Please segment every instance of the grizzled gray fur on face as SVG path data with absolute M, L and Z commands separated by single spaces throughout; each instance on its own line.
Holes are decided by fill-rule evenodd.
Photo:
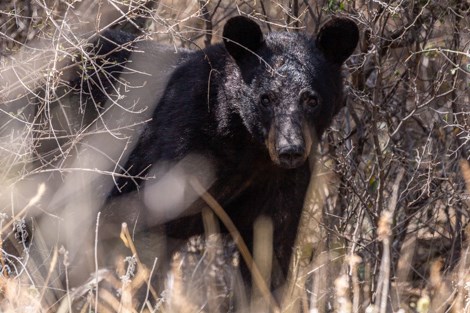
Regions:
M 342 87 L 339 67 L 354 49 L 358 37 L 357 28 L 353 22 L 345 19 L 332 21 L 321 30 L 316 42 L 303 33 L 272 33 L 263 38 L 261 31 L 254 22 L 242 17 L 231 19 L 227 24 L 224 32 L 226 48 L 236 62 L 227 62 L 225 70 L 227 74 L 223 78 L 223 92 L 219 93 L 218 100 L 221 105 L 220 112 L 234 111 L 241 116 L 244 124 L 255 139 L 266 144 L 273 163 L 286 168 L 294 168 L 303 164 L 309 154 L 312 144 L 312 136 L 320 136 L 340 107 L 342 99 Z M 221 114 L 219 125 L 221 132 L 230 125 L 229 115 Z M 333 33 L 336 38 L 321 41 L 325 36 L 320 35 L 325 32 Z M 241 34 L 233 35 L 236 26 Z M 239 46 L 232 41 L 239 40 Z

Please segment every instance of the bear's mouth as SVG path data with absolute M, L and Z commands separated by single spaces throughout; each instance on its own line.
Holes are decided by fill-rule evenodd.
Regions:
M 307 159 L 310 153 L 312 145 L 312 138 L 309 126 L 307 122 L 303 122 L 301 127 L 296 128 L 295 123 L 287 123 L 282 124 L 278 123 L 272 123 L 265 143 L 269 153 L 270 157 L 274 164 L 286 169 L 292 169 L 297 168 L 303 165 Z

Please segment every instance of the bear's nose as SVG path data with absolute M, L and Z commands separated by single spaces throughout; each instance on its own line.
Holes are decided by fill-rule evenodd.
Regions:
M 291 145 L 289 146 L 283 147 L 278 150 L 278 154 L 280 163 L 281 166 L 285 168 L 295 168 L 303 164 L 305 160 L 304 153 L 305 155 L 305 149 L 303 146 L 299 145 Z

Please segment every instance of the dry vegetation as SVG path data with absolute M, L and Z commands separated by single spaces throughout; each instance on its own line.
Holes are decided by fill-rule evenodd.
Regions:
M 122 80 L 115 82 L 117 91 L 106 106 L 91 110 L 99 105 L 84 96 L 73 96 L 67 81 L 71 71 L 80 71 L 83 84 L 97 84 L 89 70 L 106 74 L 106 66 L 97 63 L 90 43 L 99 31 L 115 27 L 177 47 L 200 48 L 220 40 L 220 30 L 226 18 L 238 14 L 253 16 L 267 32 L 279 30 L 316 32 L 321 24 L 333 14 L 350 16 L 361 28 L 361 44 L 345 66 L 348 96 L 345 106 L 325 136 L 316 159 L 316 170 L 305 208 L 305 216 L 298 238 L 290 283 L 285 289 L 282 303 L 275 305 L 269 295 L 261 292 L 260 301 L 271 301 L 270 310 L 288 312 L 470 312 L 470 247 L 469 243 L 470 171 L 470 4 L 463 0 L 367 1 L 363 0 L 281 1 L 144 1 L 7 0 L 0 3 L 0 243 L 0 312 L 199 312 L 201 306 L 214 313 L 221 304 L 210 297 L 210 285 L 193 284 L 195 289 L 202 288 L 191 297 L 181 292 L 185 272 L 192 270 L 190 262 L 178 267 L 184 257 L 175 256 L 172 285 L 161 291 L 149 283 L 158 267 L 158 260 L 143 262 L 138 256 L 143 253 L 124 226 L 121 244 L 129 257 L 120 261 L 116 272 L 93 257 L 91 267 L 96 269 L 90 279 L 80 271 L 69 277 L 69 268 L 78 257 L 88 251 L 95 256 L 102 247 L 95 246 L 98 201 L 92 196 L 94 189 L 86 184 L 98 176 L 112 177 L 117 167 L 99 167 L 101 159 L 116 160 L 121 156 L 112 153 L 112 146 L 126 147 L 136 126 L 145 122 L 144 116 L 115 124 L 107 115 L 123 111 L 137 115 L 143 111 L 137 106 L 121 107 L 117 101 L 125 95 L 124 88 L 139 89 Z M 199 249 L 220 256 L 221 240 L 212 238 L 213 245 L 192 250 L 197 261 Z M 239 260 L 235 252 L 229 256 L 231 265 L 221 271 L 229 276 Z M 254 312 L 265 310 L 268 304 L 251 303 Z

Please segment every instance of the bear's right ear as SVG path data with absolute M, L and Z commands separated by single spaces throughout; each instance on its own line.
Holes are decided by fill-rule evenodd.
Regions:
M 342 64 L 354 51 L 359 39 L 359 31 L 355 22 L 348 18 L 342 18 L 336 17 L 325 24 L 320 30 L 316 39 L 316 46 L 322 51 L 326 58 L 335 63 Z
M 226 49 L 233 58 L 238 62 L 244 58 L 255 55 L 253 53 L 261 47 L 264 41 L 262 32 L 258 24 L 251 19 L 241 16 L 237 16 L 228 20 L 225 25 L 223 31 L 223 40 Z

